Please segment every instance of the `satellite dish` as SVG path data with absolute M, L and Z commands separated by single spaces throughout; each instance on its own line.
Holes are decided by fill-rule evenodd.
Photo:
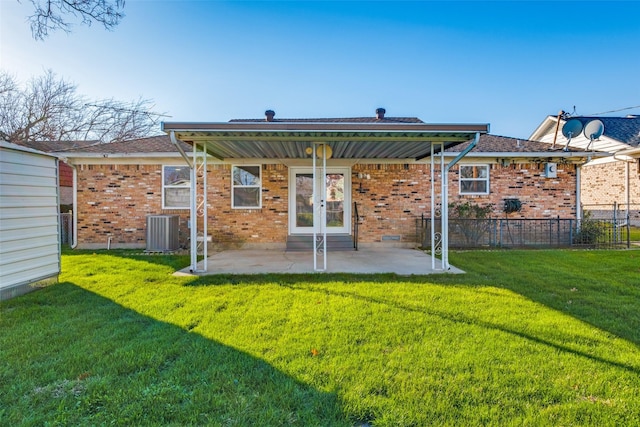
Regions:
M 583 127 L 582 123 L 577 119 L 571 119 L 565 123 L 562 129 L 562 133 L 566 138 L 570 139 L 574 136 L 578 135 L 582 131 Z
M 568 147 L 570 143 L 573 136 L 579 135 L 583 128 L 582 122 L 577 119 L 571 119 L 565 123 L 562 129 L 563 135 L 567 138 L 567 142 L 563 150 L 568 152 Z
M 603 134 L 604 130 L 604 124 L 599 120 L 592 120 L 585 125 L 584 130 L 584 134 L 588 139 L 593 140 L 598 139 Z
M 584 134 L 590 141 L 586 148 L 587 151 L 594 140 L 598 139 L 603 134 L 604 130 L 604 125 L 601 121 L 596 119 L 597 120 L 592 120 L 585 125 L 584 130 Z

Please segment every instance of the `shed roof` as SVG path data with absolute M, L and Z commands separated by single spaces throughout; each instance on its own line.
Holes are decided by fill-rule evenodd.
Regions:
M 478 133 L 483 134 L 488 132 L 489 124 L 427 124 L 415 118 L 387 118 L 383 119 L 361 118 L 348 118 L 346 119 L 309 119 L 270 121 L 260 120 L 235 121 L 220 123 L 162 123 L 162 130 L 169 134 L 175 134 L 177 139 L 192 144 L 200 145 L 208 154 L 221 160 L 247 158 L 300 159 L 309 157 L 308 151 L 317 143 L 327 144 L 331 147 L 334 159 L 410 159 L 419 160 L 430 155 L 432 144 L 443 144 L 445 148 L 470 140 Z
M 552 155 L 562 155 L 571 156 L 583 154 L 582 150 L 570 147 L 568 153 L 564 152 L 560 145 L 553 150 L 549 144 L 541 142 L 489 134 L 480 135 L 480 140 L 470 154 L 500 154 L 510 153 L 514 155 L 522 154 L 547 156 Z M 166 153 L 177 154 L 178 152 L 167 134 L 152 137 L 137 139 L 124 142 L 101 143 L 65 151 L 66 155 L 73 158 L 72 154 L 87 154 L 92 155 L 111 154 L 138 154 L 142 155 Z M 465 149 L 471 143 L 468 141 L 448 148 L 445 152 L 458 153 Z M 182 149 L 188 152 L 192 146 L 180 141 Z
M 424 123 L 422 120 L 416 117 L 385 117 L 381 118 L 371 117 L 350 117 L 346 118 L 292 118 L 278 119 L 274 118 L 268 123 L 384 123 Z M 234 119 L 229 121 L 232 123 L 264 123 L 266 119 Z

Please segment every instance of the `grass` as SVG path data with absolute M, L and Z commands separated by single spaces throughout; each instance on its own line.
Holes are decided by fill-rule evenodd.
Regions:
M 61 283 L 0 304 L 0 425 L 316 425 L 320 426 L 515 425 L 635 425 L 640 424 L 640 251 L 548 251 L 475 251 L 451 253 L 450 261 L 468 274 L 401 277 L 390 275 L 288 275 L 176 277 L 170 273 L 189 262 L 185 257 L 140 256 L 129 252 L 65 253 Z
M 630 227 L 629 236 L 631 241 L 640 242 L 640 227 L 632 227 L 634 226 Z

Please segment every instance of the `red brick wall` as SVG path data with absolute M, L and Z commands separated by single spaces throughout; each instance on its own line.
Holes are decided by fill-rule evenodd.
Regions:
M 150 214 L 179 214 L 181 218 L 180 232 L 182 245 L 188 246 L 189 231 L 187 227 L 189 210 L 162 210 L 161 165 L 86 165 L 78 167 L 78 238 L 80 247 L 106 247 L 109 235 L 114 247 L 122 246 L 145 247 L 146 216 Z M 383 236 L 400 236 L 401 242 L 414 242 L 416 227 L 415 220 L 423 214 L 430 215 L 430 168 L 428 164 L 357 165 L 352 168 L 352 199 L 359 204 L 361 242 L 380 242 Z M 231 209 L 231 165 L 208 165 L 208 232 L 215 246 L 230 247 L 246 244 L 284 244 L 288 233 L 288 167 L 281 165 L 262 165 L 262 209 Z M 493 165 L 490 174 L 491 194 L 486 196 L 459 196 L 458 167 L 451 171 L 449 179 L 450 202 L 469 200 L 479 204 L 494 204 L 494 216 L 503 216 L 502 207 L 504 198 L 519 198 L 523 206 L 522 212 L 510 214 L 510 217 L 537 218 L 558 217 L 575 219 L 575 165 L 558 165 L 558 179 L 543 178 L 543 165 L 523 164 L 504 167 Z M 358 179 L 359 172 L 368 175 L 369 179 Z M 438 171 L 436 191 L 440 189 Z
M 364 243 L 377 242 L 381 241 L 382 237 L 393 238 L 400 235 L 400 242 L 415 241 L 416 227 L 415 219 L 420 218 L 422 213 L 428 214 L 430 209 L 430 194 L 429 165 L 422 165 L 384 164 L 380 165 L 356 165 L 352 170 L 352 200 L 358 204 L 358 213 L 361 219 L 359 227 L 359 241 Z M 361 173 L 367 177 L 362 179 L 357 176 Z
M 60 160 L 59 165 L 59 181 L 61 187 L 73 187 L 73 171 L 71 167 Z
M 109 236 L 113 246 L 146 247 L 146 216 L 152 214 L 177 214 L 181 215 L 180 228 L 181 245 L 188 246 L 189 232 L 188 226 L 189 210 L 162 210 L 162 165 L 86 165 L 78 167 L 78 240 L 81 247 L 106 247 Z M 249 243 L 285 243 L 288 230 L 287 216 L 288 196 L 288 169 L 280 165 L 262 165 L 263 209 L 231 209 L 231 165 L 208 165 L 208 210 L 209 222 L 207 231 L 215 245 L 226 247 Z
M 415 220 L 423 215 L 430 217 L 430 165 L 409 164 L 405 165 L 357 165 L 352 169 L 353 201 L 357 202 L 361 223 L 359 227 L 360 242 L 373 242 L 380 241 L 383 235 L 392 236 L 400 236 L 401 241 L 412 241 L 415 237 Z M 576 218 L 576 169 L 574 165 L 558 165 L 557 179 L 544 178 L 544 166 L 536 164 L 518 164 L 505 167 L 494 164 L 490 172 L 490 185 L 491 191 L 489 195 L 473 195 L 463 196 L 459 194 L 458 167 L 454 166 L 449 175 L 449 203 L 470 201 L 480 205 L 493 204 L 494 209 L 493 216 L 504 216 L 503 208 L 504 198 L 518 198 L 522 204 L 522 211 L 509 214 L 509 218 Z M 438 166 L 436 173 L 436 194 L 440 194 L 440 180 L 441 174 Z M 359 172 L 370 178 L 358 179 Z
M 208 184 L 208 232 L 212 237 L 213 243 L 222 247 L 230 247 L 253 243 L 264 244 L 283 244 L 286 240 L 288 232 L 288 168 L 282 165 L 262 165 L 262 209 L 231 209 L 231 165 L 214 165 L 209 167 Z
M 557 164 L 557 178 L 544 178 L 544 164 L 530 163 L 532 164 L 515 164 L 504 167 L 497 164 L 492 165 L 490 173 L 490 196 L 460 196 L 458 189 L 458 167 L 452 172 L 450 178 L 450 201 L 454 202 L 458 200 L 473 200 L 479 204 L 494 204 L 494 216 L 504 216 L 503 207 L 505 198 L 518 198 L 522 204 L 521 212 L 510 213 L 508 218 L 576 218 L 576 166 Z
M 177 214 L 181 215 L 180 226 L 181 243 L 186 244 L 188 235 L 187 220 L 189 216 L 189 210 L 162 210 L 162 169 L 161 165 L 86 165 L 77 167 L 78 181 L 77 201 L 78 241 L 80 247 L 106 247 L 109 236 L 113 247 L 146 247 L 146 216 L 152 214 Z

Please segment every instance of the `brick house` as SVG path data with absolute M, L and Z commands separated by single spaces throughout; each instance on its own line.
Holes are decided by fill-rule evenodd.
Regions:
M 640 117 L 633 115 L 622 117 L 566 117 L 560 116 L 548 116 L 532 134 L 530 139 L 554 145 L 563 147 L 569 143 L 568 147 L 590 153 L 608 153 L 605 157 L 594 158 L 582 167 L 581 192 L 581 202 L 584 209 L 592 212 L 594 216 L 610 219 L 615 206 L 621 216 L 629 218 L 631 224 L 640 226 Z M 576 137 L 571 138 L 570 142 L 563 136 L 562 128 L 571 118 L 580 122 L 584 128 L 591 121 L 598 120 L 604 125 L 604 134 L 592 142 L 582 132 Z
M 329 234 L 352 236 L 357 221 L 359 245 L 383 245 L 416 246 L 416 219 L 432 213 L 432 206 L 440 208 L 444 197 L 450 203 L 469 200 L 480 205 L 494 205 L 494 215 L 501 215 L 505 199 L 518 198 L 523 210 L 510 215 L 525 218 L 576 218 L 580 195 L 577 188 L 578 171 L 586 156 L 580 151 L 551 149 L 548 144 L 487 134 L 488 125 L 429 125 L 416 118 L 363 117 L 340 119 L 272 119 L 265 120 L 245 120 L 222 123 L 164 123 L 166 135 L 121 142 L 93 145 L 63 152 L 76 174 L 77 245 L 81 248 L 132 247 L 145 248 L 146 215 L 165 214 L 179 215 L 180 241 L 185 248 L 192 242 L 189 162 L 196 158 L 197 191 L 195 211 L 207 211 L 204 222 L 201 214 L 194 229 L 209 236 L 214 247 L 285 248 L 288 240 L 297 235 L 310 235 L 314 214 L 314 184 L 326 187 L 320 194 L 326 195 L 326 229 Z M 326 157 L 326 178 L 319 181 L 314 173 L 313 157 L 317 168 Z M 447 184 L 443 187 L 442 170 L 448 170 Z M 453 158 L 460 162 L 447 169 Z M 353 220 L 356 207 L 359 221 Z

